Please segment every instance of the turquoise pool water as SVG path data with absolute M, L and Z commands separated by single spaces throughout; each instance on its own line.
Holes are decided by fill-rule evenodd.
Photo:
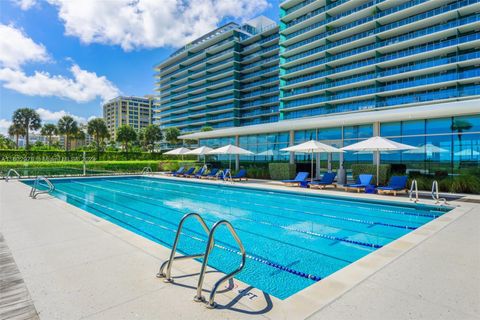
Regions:
M 97 178 L 51 179 L 56 187 L 54 196 L 106 220 L 170 248 L 179 222 L 184 214 L 192 212 L 200 213 L 210 227 L 221 218 L 231 221 L 246 248 L 248 256 L 245 268 L 236 278 L 279 298 L 284 299 L 413 230 L 445 213 L 447 208 L 384 202 L 367 201 L 321 196 L 317 196 L 235 187 L 231 185 L 207 185 L 189 180 L 175 181 L 145 177 L 111 177 Z M 234 270 L 241 260 L 235 241 L 224 228 L 218 230 L 216 244 L 208 264 L 224 273 Z M 194 219 L 185 224 L 183 236 L 179 244 L 179 251 L 188 254 L 204 252 L 207 236 Z

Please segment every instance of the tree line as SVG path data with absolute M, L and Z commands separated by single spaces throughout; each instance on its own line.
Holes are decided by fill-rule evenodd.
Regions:
M 110 136 L 106 123 L 102 118 L 95 118 L 89 121 L 86 125 L 78 123 L 73 117 L 66 115 L 59 119 L 57 124 L 49 123 L 42 124 L 41 116 L 34 109 L 26 108 L 20 108 L 13 113 L 11 126 L 7 130 L 10 137 L 14 137 L 14 142 L 4 136 L 0 136 L 0 149 L 6 149 L 14 147 L 19 148 L 19 137 L 25 138 L 25 149 L 30 149 L 30 132 L 39 132 L 41 136 L 45 137 L 48 142 L 48 148 L 60 148 L 59 142 L 53 143 L 54 137 L 59 136 L 64 136 L 64 149 L 69 152 L 72 141 L 86 141 L 86 133 L 92 137 L 92 141 L 89 145 L 81 147 L 84 149 L 96 149 L 98 153 L 106 149 L 111 151 L 118 150 L 117 144 L 121 146 L 124 151 L 128 152 L 139 148 L 145 151 L 153 152 L 160 142 L 164 141 L 173 146 L 177 145 L 181 142 L 178 138 L 181 133 L 179 129 L 175 127 L 168 128 L 161 130 L 159 126 L 151 124 L 137 131 L 129 125 L 122 125 L 115 130 L 116 133 L 114 137 Z M 208 131 L 213 130 L 211 127 L 203 127 L 201 131 Z M 196 143 L 196 141 L 187 141 L 185 143 L 191 145 Z M 39 147 L 43 146 L 42 142 L 37 142 L 35 146 Z

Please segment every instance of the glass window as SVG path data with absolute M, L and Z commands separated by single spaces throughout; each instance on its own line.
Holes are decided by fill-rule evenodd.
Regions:
M 470 116 L 454 117 L 452 128 L 454 133 L 480 132 L 480 115 L 476 115 L 474 116 Z
M 324 140 L 341 139 L 342 137 L 342 131 L 341 127 L 336 127 L 338 128 L 326 128 L 318 129 L 318 140 Z
M 380 136 L 384 137 L 395 136 L 400 136 L 401 134 L 401 123 L 399 122 L 391 122 L 387 123 L 381 123 L 380 130 Z
M 450 118 L 441 118 L 439 119 L 427 119 L 426 124 L 426 134 L 452 133 L 452 119 Z
M 413 121 L 406 121 L 402 122 L 402 135 L 420 135 L 425 134 L 425 121 L 423 120 L 417 120 Z
M 365 138 L 369 138 L 373 136 L 373 125 L 360 125 L 362 126 L 358 126 L 358 138 L 361 139 Z

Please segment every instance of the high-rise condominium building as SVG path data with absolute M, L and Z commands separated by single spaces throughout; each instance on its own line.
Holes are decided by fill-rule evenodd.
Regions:
M 408 169 L 424 172 L 447 171 L 453 174 L 467 168 L 479 166 L 480 152 L 480 0 L 336 0 L 287 0 L 280 3 L 279 50 L 279 120 L 272 123 L 234 127 L 188 135 L 183 138 L 198 139 L 202 145 L 216 146 L 233 142 L 256 153 L 250 160 L 261 161 L 281 160 L 304 161 L 310 156 L 298 154 L 291 158 L 278 149 L 312 139 L 340 147 L 348 145 L 369 137 L 378 135 L 419 147 L 416 151 L 381 154 L 382 162 L 408 165 Z M 373 161 L 372 153 L 346 153 L 333 156 L 333 162 L 338 161 L 348 167 L 353 163 Z
M 121 96 L 110 100 L 103 105 L 103 118 L 105 121 L 110 134 L 112 138 L 115 137 L 116 130 L 119 126 L 128 125 L 138 131 L 138 130 L 147 126 L 152 123 L 153 105 L 154 97 L 133 97 Z
M 209 126 L 215 129 L 229 127 L 278 121 L 279 70 L 278 41 L 278 27 L 273 20 L 261 16 L 241 26 L 235 23 L 229 23 L 184 46 L 155 68 L 157 73 L 157 89 L 159 97 L 155 114 L 155 120 L 162 128 L 177 127 L 183 132 L 199 131 L 203 126 Z

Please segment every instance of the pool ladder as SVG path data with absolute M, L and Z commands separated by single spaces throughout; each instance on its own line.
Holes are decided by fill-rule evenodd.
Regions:
M 152 171 L 151 167 L 144 167 L 141 172 L 142 175 L 153 175 L 153 171 Z
M 419 201 L 418 186 L 417 180 L 416 179 L 412 180 L 412 181 L 409 193 L 409 199 L 410 201 L 414 201 L 416 203 Z M 413 194 L 415 194 L 415 199 L 413 199 Z
M 442 200 L 443 204 L 441 205 L 447 205 L 447 201 L 446 198 L 440 198 L 439 194 L 439 190 L 438 181 L 436 180 L 434 180 L 432 184 L 432 188 L 431 193 L 432 199 L 436 201 L 435 203 L 437 204 L 441 202 Z
M 32 199 L 36 199 L 37 196 L 41 194 L 51 193 L 55 190 L 55 186 L 52 184 L 50 180 L 43 176 L 37 176 L 33 184 L 29 195 Z M 41 182 L 42 181 L 43 181 L 47 184 L 48 188 L 47 190 L 39 190 L 38 188 Z
M 240 272 L 244 267 L 246 260 L 246 253 L 244 247 L 233 226 L 229 221 L 221 220 L 214 224 L 210 230 L 204 220 L 198 213 L 188 213 L 181 220 L 178 227 L 175 239 L 170 255 L 169 259 L 162 264 L 157 275 L 158 278 L 165 278 L 164 281 L 170 283 L 174 281 L 171 276 L 171 271 L 173 263 L 176 260 L 203 258 L 203 261 L 198 281 L 196 294 L 193 301 L 206 303 L 207 308 L 216 308 L 215 296 L 221 284 L 230 279 Z M 237 243 L 239 247 L 241 255 L 241 263 L 235 270 L 225 275 L 216 282 L 212 288 L 208 301 L 205 298 L 202 294 L 203 284 L 209 256 L 215 244 L 214 236 L 216 231 L 222 225 L 226 226 Z M 178 243 L 185 221 L 190 218 L 195 218 L 201 225 L 204 230 L 208 235 L 208 239 L 205 252 L 196 254 L 181 256 L 175 256 Z
M 5 181 L 8 182 L 11 178 L 11 174 L 14 173 L 19 180 L 21 176 L 20 175 L 15 169 L 9 169 L 9 171 L 8 171 L 6 176 L 5 177 Z

